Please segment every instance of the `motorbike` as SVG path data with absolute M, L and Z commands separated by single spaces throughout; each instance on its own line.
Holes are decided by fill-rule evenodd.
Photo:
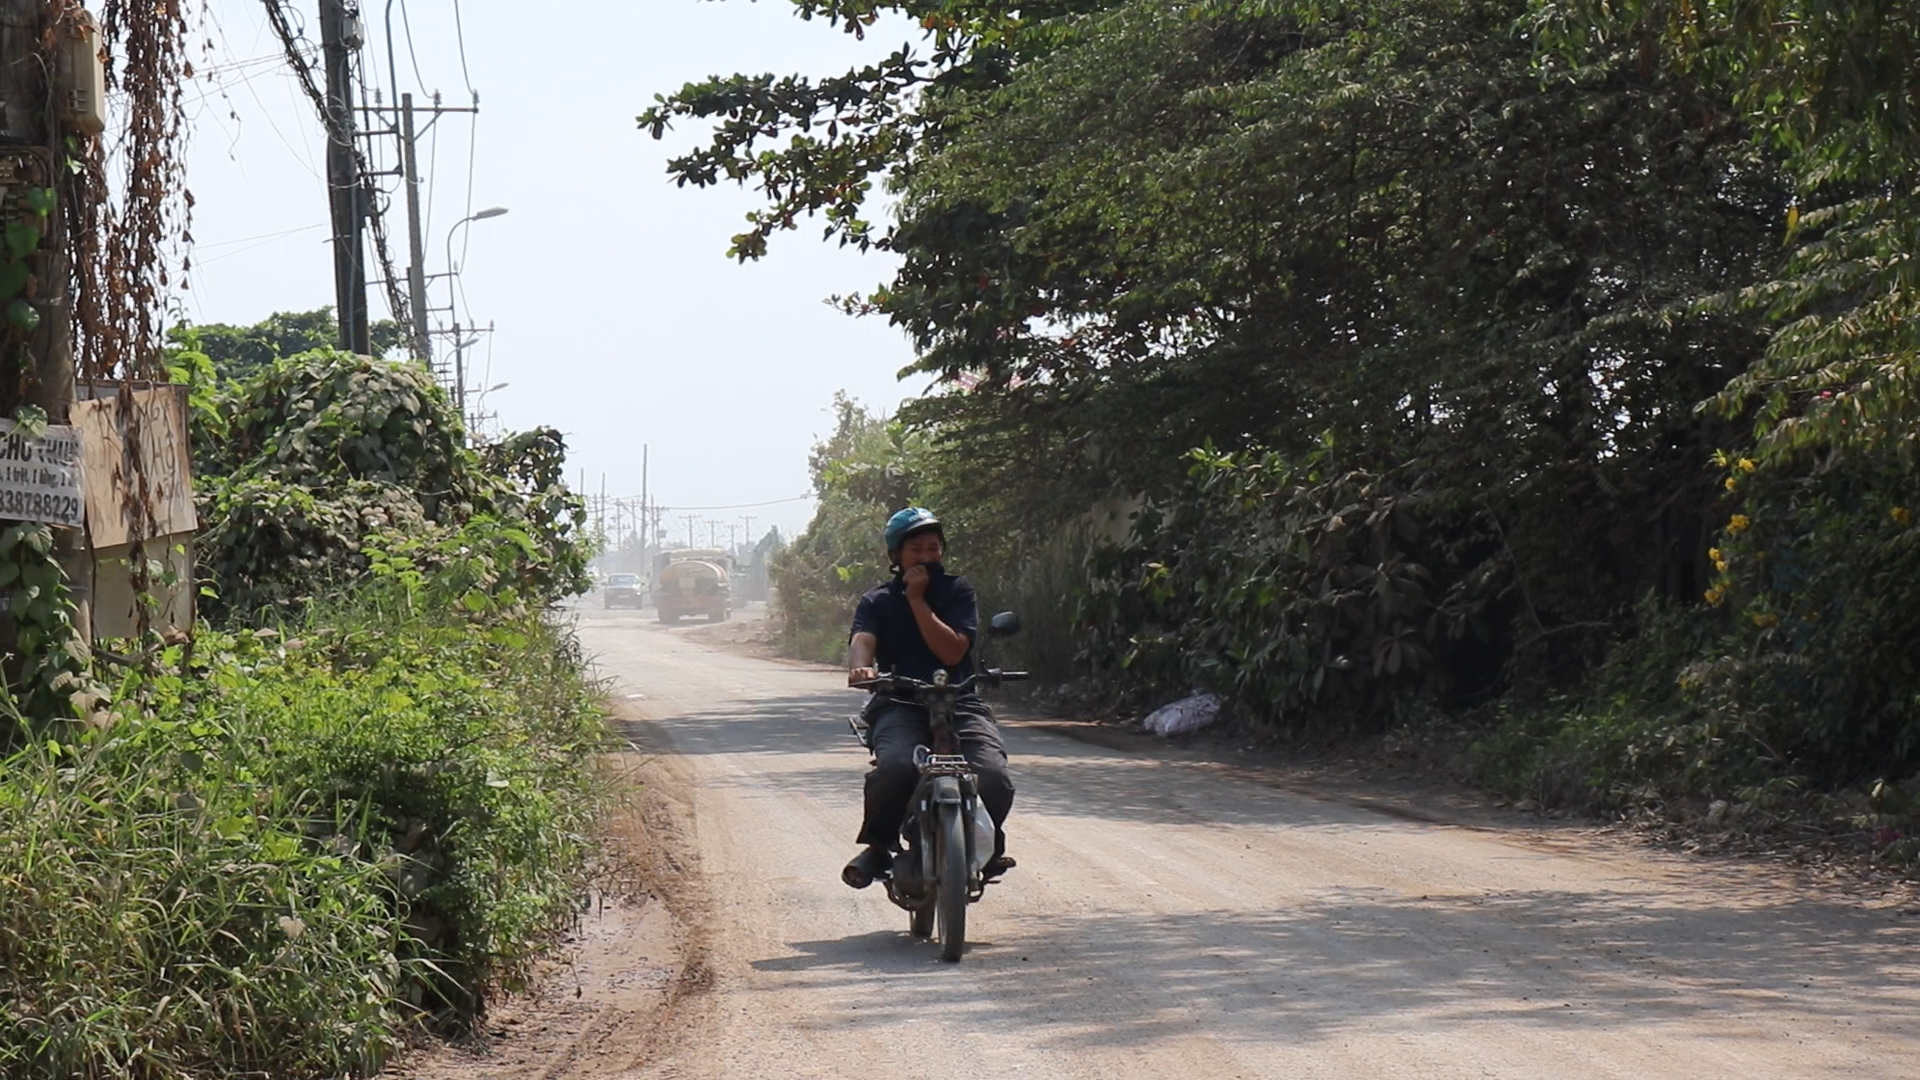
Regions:
M 901 845 L 884 880 L 889 900 L 909 913 L 909 933 L 917 939 L 936 938 L 942 961 L 959 961 L 965 945 L 967 906 L 981 898 L 988 883 L 982 873 L 994 850 L 994 827 L 978 795 L 977 776 L 952 737 L 954 702 L 974 691 L 1029 678 L 1026 672 L 985 669 L 957 682 L 948 682 L 945 672 L 936 672 L 933 683 L 888 674 L 857 686 L 927 710 L 933 746 L 916 746 L 913 759 L 920 776 L 901 826 Z M 1021 623 L 1012 612 L 1003 612 L 990 620 L 986 635 L 996 638 L 1017 634 Z M 871 732 L 861 712 L 848 719 L 860 743 L 871 751 Z

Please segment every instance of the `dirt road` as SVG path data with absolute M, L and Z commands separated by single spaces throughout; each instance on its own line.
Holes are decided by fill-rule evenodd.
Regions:
M 842 716 L 856 703 L 831 670 L 751 658 L 701 642 L 702 629 L 667 631 L 636 615 L 583 611 L 583 638 L 642 719 L 634 731 L 652 753 L 651 821 L 678 848 L 662 869 L 681 924 L 668 936 L 657 908 L 588 921 L 574 996 L 533 1003 L 506 1021 L 547 1036 L 506 1038 L 489 1057 L 416 1075 L 514 1078 L 1051 1077 L 1107 1080 L 1381 1078 L 1812 1078 L 1920 1075 L 1920 914 L 1796 890 L 1760 871 L 1635 851 L 1572 828 L 1422 822 L 1276 786 L 1207 763 L 1120 752 L 1014 725 L 1008 732 L 1019 792 L 1009 847 L 1022 864 L 970 914 L 971 953 L 953 966 L 905 935 L 906 918 L 875 889 L 855 893 L 837 880 L 852 847 L 864 753 L 846 737 Z M 649 932 L 654 954 L 673 947 L 678 981 L 632 974 L 665 970 L 634 942 Z

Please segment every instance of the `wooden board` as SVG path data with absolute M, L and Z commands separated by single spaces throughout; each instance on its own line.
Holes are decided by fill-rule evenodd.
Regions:
M 89 539 L 94 549 L 117 548 L 134 542 L 195 532 L 197 522 L 192 493 L 187 421 L 187 388 L 173 385 L 132 390 L 132 411 L 139 430 L 139 464 L 148 484 L 149 520 L 144 530 L 133 527 L 137 516 L 128 512 L 137 465 L 127 448 L 118 396 L 76 402 L 71 409 L 72 426 L 80 430 Z

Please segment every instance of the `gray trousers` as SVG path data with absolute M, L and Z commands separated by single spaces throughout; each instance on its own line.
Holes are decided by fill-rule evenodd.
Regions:
M 932 735 L 925 708 L 876 697 L 864 713 L 870 728 L 875 765 L 865 778 L 865 817 L 857 841 L 897 848 L 903 818 L 920 776 L 912 758 L 915 746 L 932 744 Z M 976 697 L 956 702 L 952 724 L 959 750 L 977 771 L 979 796 L 996 827 L 995 856 L 1002 854 L 1006 843 L 1002 827 L 1013 803 L 1014 787 L 1007 769 L 1008 758 L 998 728 L 986 703 Z

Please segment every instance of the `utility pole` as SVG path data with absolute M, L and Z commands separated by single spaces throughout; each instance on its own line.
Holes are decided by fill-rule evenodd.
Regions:
M 705 519 L 705 523 L 709 527 L 710 535 L 710 547 L 719 548 L 717 537 L 718 526 L 722 523 L 717 519 Z
M 451 324 L 454 344 L 454 366 L 455 386 L 454 399 L 464 428 L 466 423 L 464 351 L 467 343 L 463 336 L 461 324 L 456 320 Z M 604 475 L 602 497 L 604 503 L 605 494 Z
M 650 573 L 651 560 L 647 557 L 653 540 L 648 514 L 649 510 L 648 487 L 648 445 L 643 443 L 642 487 L 639 522 L 641 534 L 640 551 L 642 562 L 642 571 Z
M 741 515 L 741 520 L 743 524 L 743 530 L 748 544 L 754 544 L 754 539 L 752 533 L 752 524 L 756 516 L 748 514 L 749 515 Z
M 687 525 L 688 535 L 688 547 L 692 548 L 696 546 L 696 541 L 694 531 L 695 522 L 699 519 L 697 514 L 683 514 L 680 515 Z
M 25 226 L 38 214 L 29 201 L 29 191 L 54 191 L 54 201 L 37 223 L 38 245 L 24 260 L 36 288 L 24 289 L 14 303 L 27 303 L 37 318 L 20 351 L 0 359 L 0 402 L 10 414 L 18 404 L 39 406 L 52 424 L 68 425 L 75 389 L 69 243 L 76 207 L 68 199 L 78 186 L 61 184 L 64 143 L 99 133 L 67 107 L 80 93 L 97 94 L 92 80 L 99 77 L 97 69 L 82 72 L 87 41 L 75 42 L 71 36 L 92 30 L 84 15 L 48 16 L 59 9 L 40 0 L 0 0 L 0 216 L 11 234 L 14 224 Z M 91 644 L 91 583 L 87 575 L 77 575 L 68 583 L 74 603 L 73 624 L 80 641 Z M 85 548 L 85 537 L 79 529 L 54 527 L 54 556 L 70 567 Z M 5 651 L 17 650 L 16 627 L 7 619 L 0 629 Z M 42 643 L 41 649 L 59 648 L 64 642 Z
M 370 354 L 363 232 L 367 206 L 356 152 L 352 60 L 362 41 L 358 8 L 345 0 L 319 0 L 319 18 L 327 86 L 326 105 L 328 136 L 327 170 L 332 217 L 337 310 L 341 348 L 357 354 Z
M 427 305 L 426 286 L 413 101 L 411 93 L 402 94 L 400 113 L 401 149 L 408 215 L 409 248 L 408 287 L 410 313 L 412 317 L 412 351 L 417 361 L 431 366 L 432 352 Z
M 37 0 L 0 0 L 0 141 L 6 145 L 0 163 L 0 199 L 11 227 L 16 203 L 23 214 L 27 214 L 23 188 L 58 189 L 59 185 L 54 150 L 65 136 L 58 112 L 45 106 L 56 98 L 53 85 L 63 68 L 56 56 L 41 51 L 50 29 L 42 24 L 47 5 Z M 37 289 L 23 295 L 40 316 L 28 342 L 27 371 L 5 371 L 8 393 L 25 384 L 24 402 L 45 409 L 51 422 L 65 425 L 74 395 L 71 312 L 68 290 L 67 222 L 72 209 L 61 200 L 46 215 L 37 250 L 27 256 Z

